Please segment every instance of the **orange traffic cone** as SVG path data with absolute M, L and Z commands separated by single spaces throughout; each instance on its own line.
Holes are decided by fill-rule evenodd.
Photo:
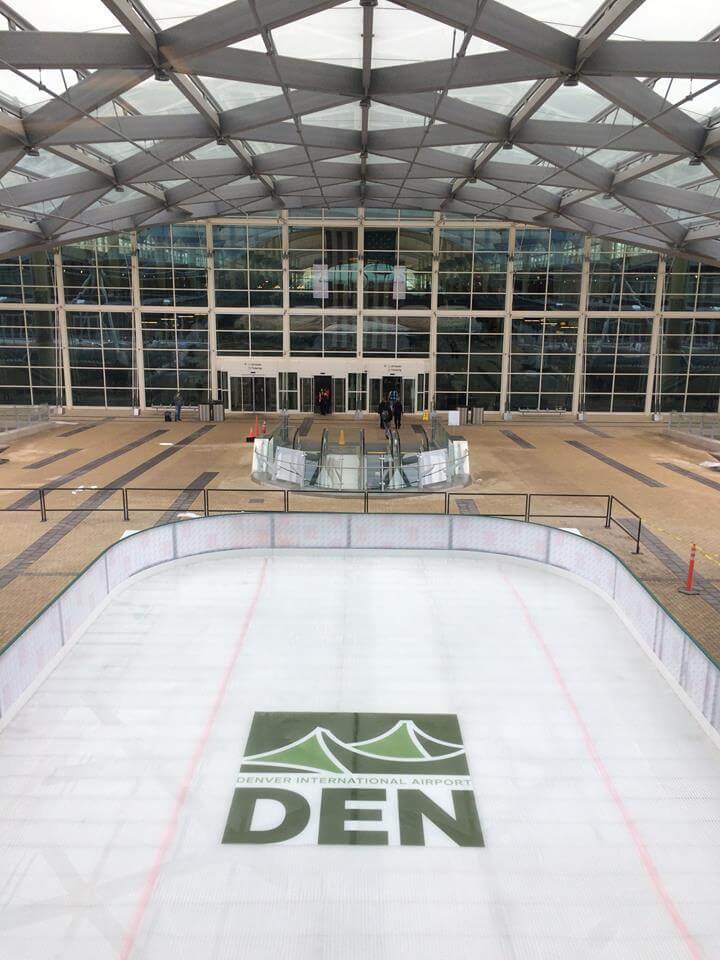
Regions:
M 266 418 L 263 419 L 262 428 L 262 434 L 266 436 L 267 430 L 267 423 Z
M 246 437 L 246 442 L 253 442 L 258 435 L 258 417 L 256 416 L 255 424 L 253 428 L 252 426 L 250 432 Z

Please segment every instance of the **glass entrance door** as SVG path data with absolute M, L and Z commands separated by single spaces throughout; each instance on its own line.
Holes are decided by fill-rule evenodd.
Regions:
M 230 410 L 237 412 L 274 412 L 277 408 L 277 390 L 275 377 L 231 377 L 229 378 L 230 386 Z
M 312 413 L 314 404 L 313 397 L 313 378 L 301 378 L 301 412 Z
M 415 412 L 415 383 L 414 379 L 403 379 L 402 402 L 404 413 L 410 414 Z
M 346 409 L 345 393 L 346 382 L 344 378 L 333 378 L 333 413 L 344 413 Z

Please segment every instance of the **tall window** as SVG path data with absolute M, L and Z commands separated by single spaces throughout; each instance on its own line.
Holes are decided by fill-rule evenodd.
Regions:
M 280 225 L 258 227 L 241 225 L 215 225 L 213 229 L 215 298 L 218 307 L 283 307 L 282 241 Z
M 512 330 L 510 390 L 510 408 L 514 410 L 527 409 L 550 409 L 571 410 L 577 337 L 577 318 L 563 318 L 536 318 L 512 319 Z
M 42 251 L 0 261 L 0 303 L 32 303 L 55 304 L 55 280 L 52 254 Z
M 439 410 L 453 409 L 459 406 L 476 406 L 498 411 L 500 398 L 503 336 L 503 318 L 438 317 L 436 392 L 436 405 Z
M 509 233 L 507 229 L 479 228 L 442 228 L 440 234 L 438 304 L 438 309 L 479 310 L 504 309 L 506 283 Z
M 636 246 L 628 245 L 611 240 L 594 238 L 591 242 L 590 282 L 588 310 L 648 311 L 653 309 L 657 281 L 658 255 Z
M 62 361 L 57 331 L 57 318 L 54 310 L 16 310 L 5 309 L 0 311 L 0 403 L 21 404 L 34 404 L 55 403 L 61 400 L 60 391 L 62 383 Z
M 136 401 L 137 381 L 135 370 L 133 319 L 130 312 L 95 312 L 70 310 L 66 314 L 67 321 L 73 400 L 74 405 L 111 406 L 130 406 Z
M 236 314 L 217 314 L 216 321 L 217 353 L 223 355 L 258 356 L 272 356 L 283 355 L 283 317 L 278 314 Z
M 424 356 L 429 355 L 430 337 L 430 317 L 412 317 L 408 315 L 397 314 L 388 316 L 365 315 L 363 322 L 364 329 L 363 340 L 363 355 L 370 356 L 403 357 Z
M 62 248 L 63 278 L 65 302 L 68 306 L 131 304 L 131 259 L 132 235 L 126 234 L 94 239 L 71 244 Z
M 428 228 L 413 228 L 409 227 L 385 229 L 366 227 L 364 245 L 364 266 L 363 275 L 364 305 L 366 309 L 383 309 L 392 308 L 400 310 L 429 309 L 431 302 L 432 260 L 432 230 Z
M 652 328 L 652 320 L 643 318 L 622 319 L 611 317 L 588 317 L 585 350 L 585 409 L 589 411 L 628 412 L 642 412 L 644 408 Z
M 325 357 L 355 355 L 357 351 L 357 320 L 355 316 L 326 314 L 317 315 L 293 314 L 290 318 L 290 351 L 292 355 L 321 356 Z
M 516 233 L 513 305 L 514 310 L 558 311 L 579 309 L 583 252 L 583 235 L 569 231 L 528 228 L 519 228 Z
M 697 317 L 691 318 L 664 317 L 659 360 L 660 376 L 661 408 L 665 411 L 675 410 L 689 412 L 717 412 L 720 393 L 720 317 Z
M 289 229 L 289 298 L 291 307 L 336 308 L 355 308 L 357 304 L 357 274 L 358 268 L 357 229 L 327 226 L 300 227 L 291 225 Z
M 720 268 L 698 262 L 676 258 L 668 262 L 666 270 L 664 305 L 664 310 L 668 312 L 679 311 L 720 311 Z
M 152 227 L 138 233 L 138 254 L 141 304 L 146 305 L 169 306 L 207 306 L 207 257 L 205 228 L 203 224 L 192 223 Z
M 143 313 L 142 319 L 146 397 L 147 405 L 161 405 L 170 404 L 175 393 L 180 390 L 186 403 L 193 404 L 207 399 L 209 385 L 208 358 L 208 332 L 206 315 L 180 314 L 164 315 L 153 313 Z

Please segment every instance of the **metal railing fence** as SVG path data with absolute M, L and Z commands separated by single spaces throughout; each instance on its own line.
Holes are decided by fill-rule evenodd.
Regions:
M 337 512 L 338 503 L 355 504 L 357 509 L 349 512 L 417 514 L 422 513 L 459 514 L 462 500 L 498 505 L 499 500 L 506 501 L 497 509 L 473 511 L 479 516 L 521 519 L 526 522 L 537 520 L 602 520 L 605 528 L 618 527 L 633 541 L 636 553 L 640 553 L 642 517 L 613 494 L 542 493 L 536 492 L 474 492 L 418 491 L 402 494 L 384 491 L 329 492 L 272 488 L 227 488 L 69 487 L 58 486 L 40 488 L 14 487 L 0 488 L 0 503 L 9 494 L 21 494 L 18 501 L 0 507 L 0 513 L 38 513 L 42 523 L 53 513 L 121 513 L 124 521 L 129 521 L 132 514 L 147 513 L 201 515 L 205 517 L 222 514 L 257 512 L 297 512 L 320 511 Z M 585 510 L 579 508 L 578 501 L 596 503 Z M 159 504 L 156 499 L 165 495 L 174 495 Z M 381 501 L 386 509 L 373 509 Z

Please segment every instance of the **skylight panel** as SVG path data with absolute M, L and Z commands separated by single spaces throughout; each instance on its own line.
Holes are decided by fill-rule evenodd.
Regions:
M 22 0 L 16 2 L 15 9 L 38 30 L 49 31 L 123 32 L 123 28 L 102 0 L 72 0 L 62 3 L 55 0 Z
M 599 5 L 599 0 L 504 0 L 504 5 L 533 18 L 541 21 L 567 34 L 576 35 L 597 10 Z
M 322 11 L 273 30 L 271 35 L 279 55 L 314 60 L 354 67 L 362 66 L 362 10 L 358 3 L 352 2 Z
M 428 61 L 450 58 L 459 46 L 463 37 L 462 33 L 446 25 L 410 10 L 399 7 L 379 7 L 375 9 L 373 36 L 373 64 L 374 68 L 424 61 Z

